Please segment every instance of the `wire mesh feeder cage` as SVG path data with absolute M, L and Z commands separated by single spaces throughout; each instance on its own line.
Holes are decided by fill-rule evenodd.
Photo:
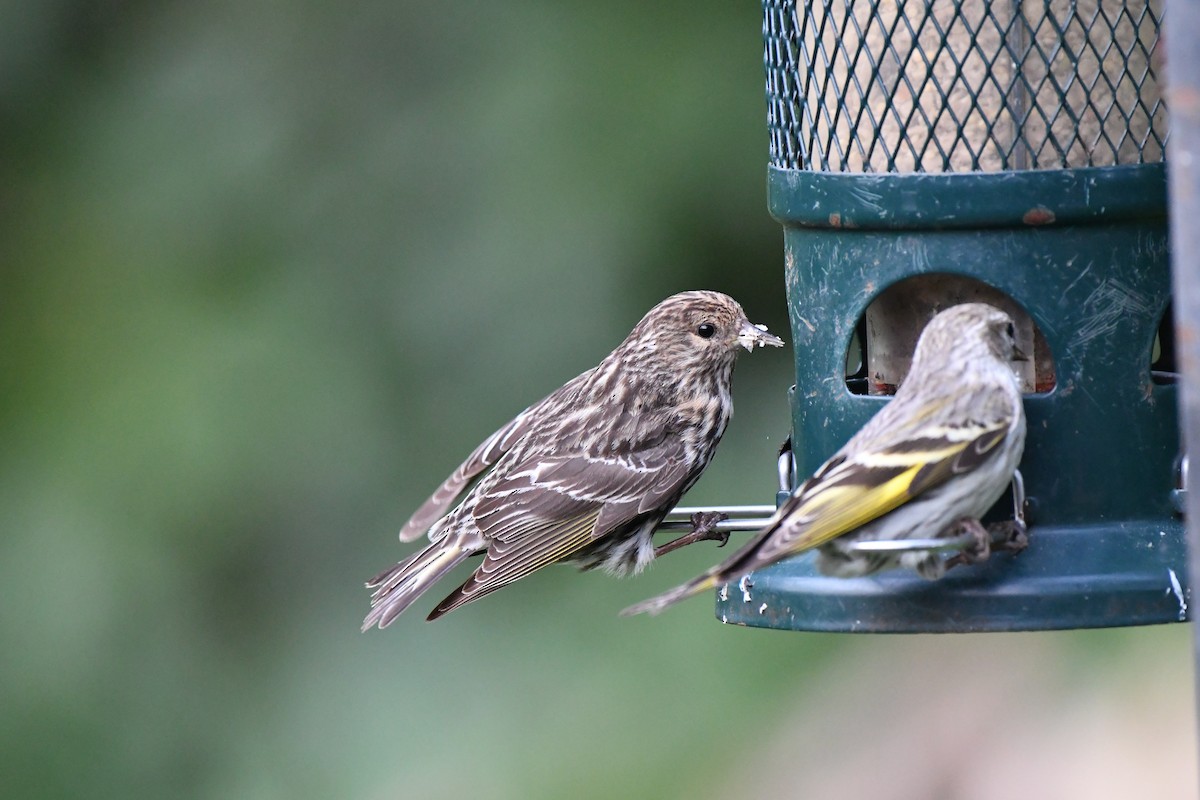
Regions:
M 856 580 L 818 575 L 809 554 L 776 565 L 718 593 L 717 616 L 730 623 L 795 629 L 849 631 L 984 631 L 1114 626 L 1186 620 L 1189 595 L 1184 531 L 1176 506 L 1183 486 L 1172 357 L 1164 155 L 1168 122 L 1155 69 L 1162 14 L 1156 5 L 1108 0 L 890 3 L 816 0 L 801 5 L 764 1 L 765 66 L 771 153 L 768 181 L 770 213 L 784 225 L 786 282 L 797 369 L 791 400 L 794 453 L 782 462 L 783 490 L 794 488 L 874 414 L 904 377 L 917 335 L 934 313 L 950 305 L 979 299 L 1003 307 L 1018 320 L 1018 343 L 1036 355 L 1022 374 L 1029 431 L 1023 463 L 1031 541 L 1026 552 L 951 571 L 935 583 L 899 570 Z M 993 512 L 1013 515 L 1007 498 Z
M 1153 65 L 1162 13 L 1149 3 L 1117 3 L 1110 0 L 962 2 L 955 0 L 886 3 L 827 0 L 803 5 L 768 1 L 764 4 L 768 111 L 772 165 L 786 169 L 865 172 L 948 172 L 1040 169 L 1158 163 L 1165 157 L 1166 115 Z

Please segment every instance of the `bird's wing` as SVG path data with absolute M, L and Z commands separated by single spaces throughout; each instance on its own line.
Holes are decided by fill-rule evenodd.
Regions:
M 878 518 L 920 495 L 943 484 L 952 477 L 971 471 L 987 460 L 1007 434 L 1010 420 L 1004 419 L 985 423 L 971 422 L 963 425 L 937 427 L 918 437 L 895 441 L 879 448 L 861 451 L 849 457 L 835 455 L 776 512 L 775 523 L 764 531 L 754 561 L 766 563 L 816 547 Z
M 525 436 L 541 417 L 541 409 L 554 399 L 569 391 L 585 377 L 585 373 L 542 400 L 527 408 L 481 443 L 454 471 L 414 513 L 401 529 L 399 537 L 402 542 L 413 541 L 426 532 L 450 507 L 476 477 L 492 466 L 519 441 Z
M 536 459 L 514 467 L 505 477 L 495 483 L 474 507 L 474 521 L 490 544 L 483 562 L 469 579 L 435 609 L 431 618 L 493 591 L 547 565 L 562 560 L 636 520 L 659 511 L 675 501 L 688 476 L 682 444 L 675 438 L 660 442 L 650 450 L 616 456 L 576 455 Z

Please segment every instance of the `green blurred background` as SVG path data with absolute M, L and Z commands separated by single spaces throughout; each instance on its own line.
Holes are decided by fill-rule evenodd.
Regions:
M 358 633 L 368 599 L 361 582 L 408 551 L 394 540 L 400 524 L 468 450 L 518 410 L 600 359 L 653 303 L 678 290 L 712 287 L 736 295 L 753 319 L 786 334 L 780 231 L 765 211 L 766 145 L 758 6 L 725 2 L 467 3 L 0 0 L 0 323 L 3 327 L 0 584 L 0 796 L 237 798 L 820 797 L 952 798 L 1194 796 L 1196 762 L 1188 629 L 961 637 L 853 637 L 723 628 L 700 599 L 659 618 L 618 619 L 617 610 L 689 576 L 724 554 L 705 544 L 679 552 L 633 581 L 553 568 L 430 626 L 421 620 L 436 596 L 384 632 Z M 738 410 L 717 460 L 687 502 L 770 502 L 776 449 L 787 428 L 788 353 L 763 350 L 741 360 L 735 388 Z

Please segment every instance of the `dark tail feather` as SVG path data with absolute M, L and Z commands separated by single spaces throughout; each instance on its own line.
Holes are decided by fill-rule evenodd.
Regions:
M 467 603 L 480 598 L 506 585 L 508 582 L 481 588 L 474 574 L 438 604 L 427 617 L 427 621 L 433 621 L 455 609 Z
M 363 632 L 377 625 L 381 629 L 385 628 L 424 593 L 433 584 L 470 555 L 472 550 L 461 547 L 458 543 L 442 540 L 433 543 L 423 550 L 383 572 L 366 583 L 367 587 L 375 589 L 371 599 L 371 610 L 363 621 L 362 628 Z

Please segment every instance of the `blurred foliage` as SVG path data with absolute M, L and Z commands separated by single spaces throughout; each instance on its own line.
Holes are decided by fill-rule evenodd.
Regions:
M 716 288 L 737 296 L 754 320 L 786 333 L 778 226 L 765 214 L 760 20 L 754 7 L 718 2 L 276 3 L 1 0 L 0 51 L 0 327 L 3 334 L 0 580 L 0 795 L 7 797 L 701 797 L 726 795 L 740 758 L 849 661 L 885 657 L 887 642 L 722 629 L 701 600 L 660 619 L 618 620 L 617 610 L 713 563 L 714 550 L 698 545 L 629 582 L 554 568 L 430 626 L 421 605 L 384 634 L 357 632 L 368 599 L 361 581 L 403 554 L 393 535 L 408 514 L 473 445 L 518 410 L 601 358 L 654 302 L 679 289 Z M 786 416 L 789 359 L 777 350 L 743 358 L 736 381 L 738 413 L 716 462 L 688 502 L 769 502 Z M 1065 635 L 1046 678 L 1055 682 L 1112 649 Z M 1127 649 L 1187 650 L 1182 627 L 1138 636 Z

